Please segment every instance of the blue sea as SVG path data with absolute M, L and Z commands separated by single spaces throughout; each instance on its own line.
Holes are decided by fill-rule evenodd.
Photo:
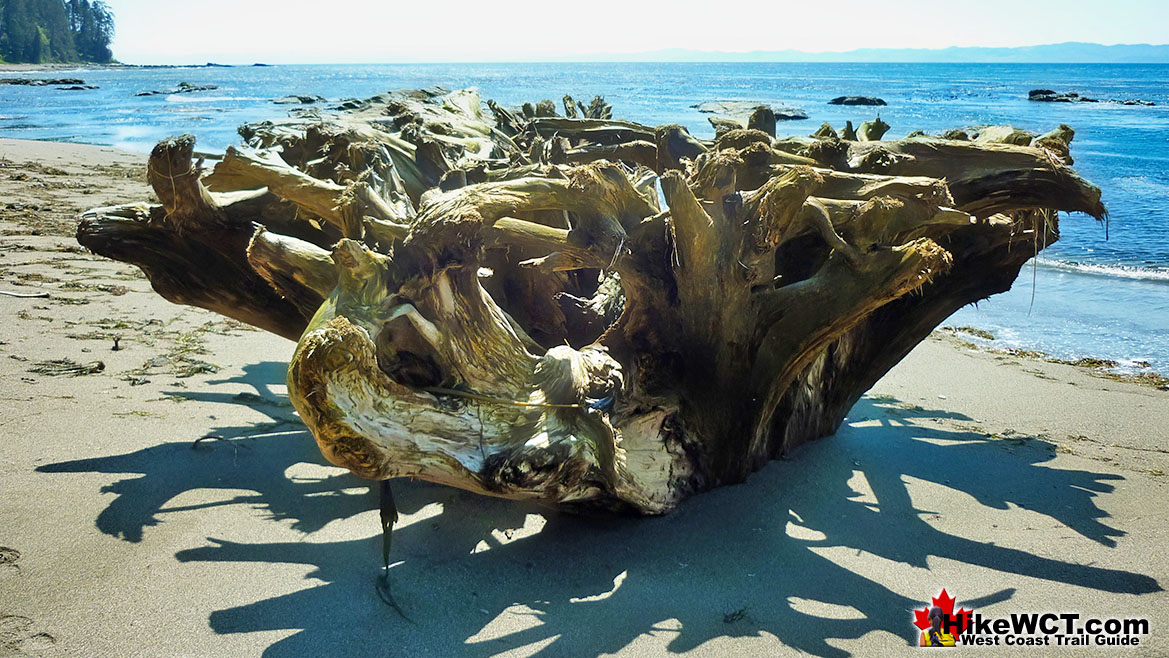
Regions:
M 810 119 L 780 123 L 779 136 L 810 134 L 825 120 L 838 127 L 847 119 L 856 125 L 877 113 L 893 127 L 886 138 L 897 138 L 917 129 L 933 131 L 984 124 L 1005 124 L 1042 133 L 1066 122 L 1077 131 L 1072 150 L 1078 172 L 1102 188 L 1110 214 L 1109 226 L 1080 215 L 1061 217 L 1062 239 L 1029 264 L 1011 291 L 957 312 L 946 324 L 981 327 L 995 333 L 994 346 L 1039 350 L 1061 358 L 1109 358 L 1138 373 L 1147 361 L 1155 371 L 1169 375 L 1169 65 L 1135 65 L 679 63 L 332 65 L 259 67 L 83 70 L 69 72 L 6 74 L 39 77 L 80 77 L 99 90 L 61 91 L 51 87 L 0 86 L 0 136 L 108 145 L 146 153 L 160 137 L 187 132 L 197 135 L 200 150 L 215 152 L 239 141 L 234 129 L 241 123 L 283 117 L 290 108 L 271 101 L 291 93 L 320 95 L 329 99 L 364 98 L 389 89 L 437 85 L 478 88 L 483 96 L 510 105 L 568 94 L 585 101 L 598 93 L 613 104 L 615 116 L 649 124 L 680 123 L 702 138 L 713 135 L 708 122 L 692 105 L 709 100 L 745 100 L 802 107 Z M 1152 107 L 1111 104 L 1060 104 L 1027 102 L 1028 90 L 1046 88 L 1106 99 L 1140 98 L 1157 103 Z M 183 95 L 133 96 L 138 91 L 173 88 L 181 81 L 219 85 L 219 89 Z M 874 95 L 890 103 L 882 108 L 827 106 L 826 101 L 839 95 Z

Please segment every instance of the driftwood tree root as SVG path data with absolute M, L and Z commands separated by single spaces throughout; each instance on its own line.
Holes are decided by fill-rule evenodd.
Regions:
M 884 122 L 862 125 L 859 142 L 840 138 L 828 125 L 811 138 L 777 139 L 763 130 L 724 130 L 716 143 L 696 139 L 678 125 L 651 127 L 612 119 L 610 107 L 599 98 L 587 107 L 565 96 L 563 118 L 550 101 L 511 111 L 468 91 L 429 90 L 389 93 L 332 113 L 241 128 L 247 146 L 231 149 L 209 174 L 192 163 L 193 137 L 163 140 L 150 156 L 150 180 L 162 205 L 96 209 L 85 215 L 77 233 L 81 245 L 143 269 L 157 291 L 171 301 L 207 308 L 299 342 L 288 369 L 289 396 L 328 460 L 369 479 L 415 477 L 482 493 L 572 509 L 664 513 L 695 492 L 742 480 L 763 464 L 804 442 L 832 433 L 863 392 L 955 309 L 1009 288 L 1026 259 L 1058 238 L 1056 210 L 1105 217 L 1099 191 L 1068 169 L 1071 129 L 1044 134 L 1033 146 L 927 138 L 882 141 Z

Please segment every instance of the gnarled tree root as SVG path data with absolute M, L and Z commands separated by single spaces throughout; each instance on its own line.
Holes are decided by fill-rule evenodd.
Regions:
M 862 393 L 956 308 L 1009 288 L 1026 259 L 1058 238 L 1056 210 L 1104 217 L 1099 191 L 1067 168 L 1070 128 L 1045 135 L 1034 147 L 925 138 L 885 141 L 871 128 L 856 142 L 823 128 L 812 138 L 777 140 L 761 130 L 733 129 L 706 143 L 675 125 L 655 128 L 614 120 L 600 98 L 587 108 L 565 97 L 566 119 L 550 101 L 516 110 L 481 104 L 474 92 L 393 92 L 319 119 L 245 125 L 246 146 L 231 150 L 207 177 L 190 163 L 194 140 L 188 136 L 162 141 L 150 158 L 151 181 L 162 205 L 96 209 L 83 218 L 77 239 L 91 250 L 142 267 L 158 292 L 173 301 L 207 308 L 298 341 L 288 372 L 289 396 L 328 460 L 369 479 L 414 477 L 500 497 L 530 500 L 565 509 L 663 514 L 694 493 L 741 480 L 773 457 L 834 430 Z

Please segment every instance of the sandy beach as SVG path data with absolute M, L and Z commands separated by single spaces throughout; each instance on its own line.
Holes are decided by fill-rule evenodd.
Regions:
M 157 295 L 136 268 L 88 254 L 73 238 L 78 213 L 87 208 L 146 199 L 145 158 L 108 148 L 0 139 L 0 291 L 48 297 L 0 296 L 0 598 L 0 656 L 418 656 L 657 656 L 898 655 L 916 652 L 913 615 L 944 587 L 959 605 L 993 618 L 1028 612 L 1075 612 L 1099 618 L 1147 617 L 1152 628 L 1139 647 L 1053 648 L 963 647 L 963 655 L 1169 655 L 1169 627 L 1159 613 L 1169 608 L 1169 390 L 1102 377 L 1097 370 L 978 350 L 937 331 L 859 402 L 839 432 L 766 467 L 745 483 L 698 496 L 667 517 L 644 519 L 585 519 L 418 482 L 395 483 L 401 518 L 395 533 L 392 577 L 405 619 L 379 601 L 373 585 L 381 560 L 377 500 L 368 483 L 326 463 L 285 397 L 285 368 L 293 343 L 202 310 L 170 304 Z

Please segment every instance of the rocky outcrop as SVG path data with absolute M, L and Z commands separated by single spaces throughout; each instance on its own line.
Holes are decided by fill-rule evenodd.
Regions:
M 1141 99 L 1098 99 L 1079 95 L 1075 92 L 1060 93 L 1049 89 L 1034 89 L 1029 91 L 1028 100 L 1038 102 L 1081 103 L 1109 103 L 1139 106 L 1155 106 L 1154 102 Z
M 83 80 L 74 78 L 48 79 L 22 78 L 1 78 L 0 85 L 33 86 L 77 86 L 85 84 Z
M 218 89 L 218 85 L 198 85 L 187 82 L 180 82 L 176 88 L 169 90 L 156 90 L 139 92 L 134 95 L 140 97 L 147 96 L 162 95 L 181 94 Z
M 747 101 L 710 101 L 690 106 L 703 113 L 720 115 L 746 120 L 758 107 L 767 107 L 773 112 L 777 121 L 792 120 L 803 120 L 809 117 L 803 109 L 779 105 L 770 105 Z
M 295 94 L 272 100 L 276 104 L 312 104 L 320 102 L 326 102 L 325 98 L 318 95 L 299 94 Z
M 862 96 L 840 96 L 829 101 L 828 104 L 833 105 L 860 106 L 885 106 L 888 104 L 884 100 L 876 97 Z

